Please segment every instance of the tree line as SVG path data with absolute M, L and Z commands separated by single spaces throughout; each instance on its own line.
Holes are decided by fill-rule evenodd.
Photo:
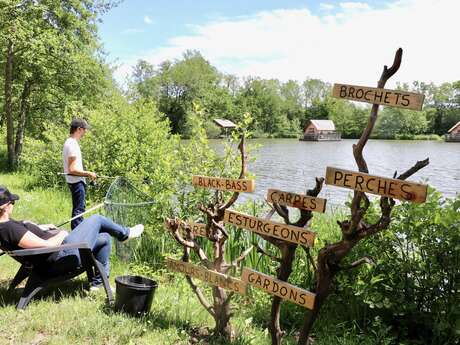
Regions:
M 247 113 L 254 119 L 249 128 L 256 137 L 299 137 L 310 119 L 332 119 L 344 138 L 357 138 L 366 124 L 369 106 L 331 98 L 331 84 L 318 79 L 307 78 L 302 82 L 291 80 L 284 82 L 274 79 L 264 79 L 256 77 L 239 78 L 234 75 L 222 73 L 197 51 L 188 51 L 175 60 L 167 60 L 155 66 L 141 59 L 134 67 L 126 90 L 116 86 L 111 68 L 106 60 L 97 30 L 97 24 L 103 14 L 116 5 L 116 1 L 102 0 L 65 2 L 54 0 L 44 2 L 29 0 L 0 1 L 0 133 L 6 144 L 5 159 L 10 170 L 18 167 L 26 138 L 46 140 L 43 133 L 53 126 L 65 127 L 74 116 L 86 117 L 88 113 L 111 99 L 113 103 L 152 102 L 169 122 L 172 133 L 187 138 L 191 136 L 191 121 L 197 104 L 203 110 L 204 124 L 208 137 L 219 137 L 220 129 L 211 121 L 216 118 L 224 118 L 237 122 L 243 121 Z M 433 134 L 441 135 L 460 120 L 460 81 L 438 85 L 416 81 L 411 84 L 400 84 L 398 88 L 426 94 L 425 109 L 420 112 L 386 107 L 382 112 L 374 133 L 376 138 L 413 138 L 419 135 Z
M 254 119 L 252 129 L 256 137 L 298 137 L 310 119 L 332 119 L 344 138 L 357 138 L 366 125 L 370 106 L 332 98 L 331 94 L 332 84 L 318 79 L 307 78 L 302 82 L 291 80 L 284 82 L 274 79 L 263 79 L 256 77 L 241 78 L 220 72 L 213 66 L 197 51 L 186 51 L 182 57 L 173 61 L 165 61 L 156 67 L 146 61 L 141 60 L 136 64 L 130 80 L 128 98 L 154 100 L 158 105 L 160 110 L 169 118 L 173 132 L 188 136 L 188 115 L 196 102 L 200 103 L 206 110 L 207 133 L 211 136 L 218 135 L 219 131 L 211 121 L 215 118 L 225 118 L 236 122 L 240 121 L 244 113 L 250 113 Z M 443 135 L 460 120 L 460 81 L 438 85 L 415 81 L 410 85 L 406 83 L 398 84 L 398 89 L 425 94 L 425 104 L 423 112 L 392 108 L 383 109 L 374 137 L 381 138 L 413 138 L 418 135 L 430 134 Z

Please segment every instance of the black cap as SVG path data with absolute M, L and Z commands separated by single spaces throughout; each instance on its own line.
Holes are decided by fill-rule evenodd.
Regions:
M 90 127 L 88 123 L 83 119 L 77 118 L 76 118 L 72 120 L 70 125 L 71 127 L 80 128 L 89 129 Z
M 0 206 L 1 206 L 8 203 L 12 201 L 19 200 L 19 196 L 15 194 L 12 194 L 6 187 L 2 186 L 0 186 Z

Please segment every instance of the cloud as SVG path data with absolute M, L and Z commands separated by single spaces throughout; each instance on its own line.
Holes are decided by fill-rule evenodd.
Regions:
M 347 10 L 366 10 L 370 9 L 370 7 L 367 3 L 357 2 L 345 2 L 339 4 L 342 9 Z
M 144 18 L 144 22 L 147 24 L 152 24 L 153 22 L 153 21 L 147 14 Z
M 356 2 L 343 2 L 336 13 L 322 16 L 311 12 L 308 8 L 298 9 L 265 11 L 241 18 L 220 20 L 193 27 L 190 34 L 171 38 L 166 45 L 152 50 L 148 53 L 130 58 L 129 64 L 141 58 L 156 64 L 168 59 L 180 58 L 183 52 L 188 49 L 198 50 L 215 66 L 221 71 L 242 76 L 258 76 L 264 78 L 277 78 L 284 81 L 290 79 L 303 80 L 307 77 L 319 78 L 325 81 L 375 86 L 384 65 L 391 65 L 397 48 L 404 48 L 403 60 L 400 70 L 388 83 L 387 87 L 394 87 L 396 81 L 409 82 L 416 80 L 439 83 L 460 80 L 460 69 L 457 64 L 460 59 L 460 46 L 453 41 L 458 30 L 457 18 L 460 11 L 460 0 L 399 0 L 389 3 L 381 8 L 370 8 L 367 4 Z
M 327 3 L 320 3 L 320 10 L 327 11 L 333 10 L 334 9 L 334 5 Z

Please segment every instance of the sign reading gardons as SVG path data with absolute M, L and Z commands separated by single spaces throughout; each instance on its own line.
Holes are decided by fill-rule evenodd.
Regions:
M 224 219 L 224 223 L 230 224 L 264 235 L 287 241 L 293 243 L 305 245 L 310 247 L 313 246 L 315 236 L 314 232 L 295 226 L 264 220 L 245 214 L 229 210 L 225 210 Z
M 427 185 L 410 182 L 404 180 L 392 179 L 371 175 L 365 173 L 357 172 L 331 167 L 327 167 L 326 172 L 326 184 L 333 185 L 359 191 L 388 197 L 396 199 L 404 200 L 416 203 L 421 203 L 425 202 L 427 193 Z
M 281 205 L 284 205 L 302 209 L 314 211 L 324 213 L 326 208 L 326 204 L 327 200 L 325 199 L 299 194 L 287 192 L 282 191 L 274 189 L 269 189 L 267 193 L 267 201 L 271 203 L 275 202 Z
M 184 274 L 189 276 L 206 282 L 212 285 L 214 285 L 243 294 L 246 294 L 247 284 L 241 280 L 228 276 L 218 272 L 209 270 L 202 267 L 181 261 L 166 258 L 166 266 L 170 269 Z
M 366 87 L 353 85 L 338 84 L 334 84 L 332 92 L 332 96 L 337 98 L 346 99 L 374 104 L 378 104 L 388 106 L 392 106 L 406 109 L 421 110 L 424 100 L 424 95 L 400 90 L 393 90 L 387 89 Z
M 192 178 L 192 185 L 196 187 L 208 188 L 213 189 L 224 190 L 228 190 L 238 192 L 253 192 L 255 189 L 255 181 L 247 179 L 236 179 L 222 178 L 201 176 L 193 175 Z
M 271 294 L 305 307 L 312 310 L 314 306 L 315 294 L 285 282 L 259 272 L 244 267 L 241 278 L 244 282 L 259 288 Z

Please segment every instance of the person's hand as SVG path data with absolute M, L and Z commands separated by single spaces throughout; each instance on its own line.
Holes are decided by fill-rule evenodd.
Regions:
M 53 224 L 42 224 L 37 226 L 39 227 L 39 228 L 44 231 L 53 230 L 58 228 Z
M 96 180 L 97 176 L 96 173 L 88 171 L 87 173 L 89 178 L 90 177 L 92 181 Z

